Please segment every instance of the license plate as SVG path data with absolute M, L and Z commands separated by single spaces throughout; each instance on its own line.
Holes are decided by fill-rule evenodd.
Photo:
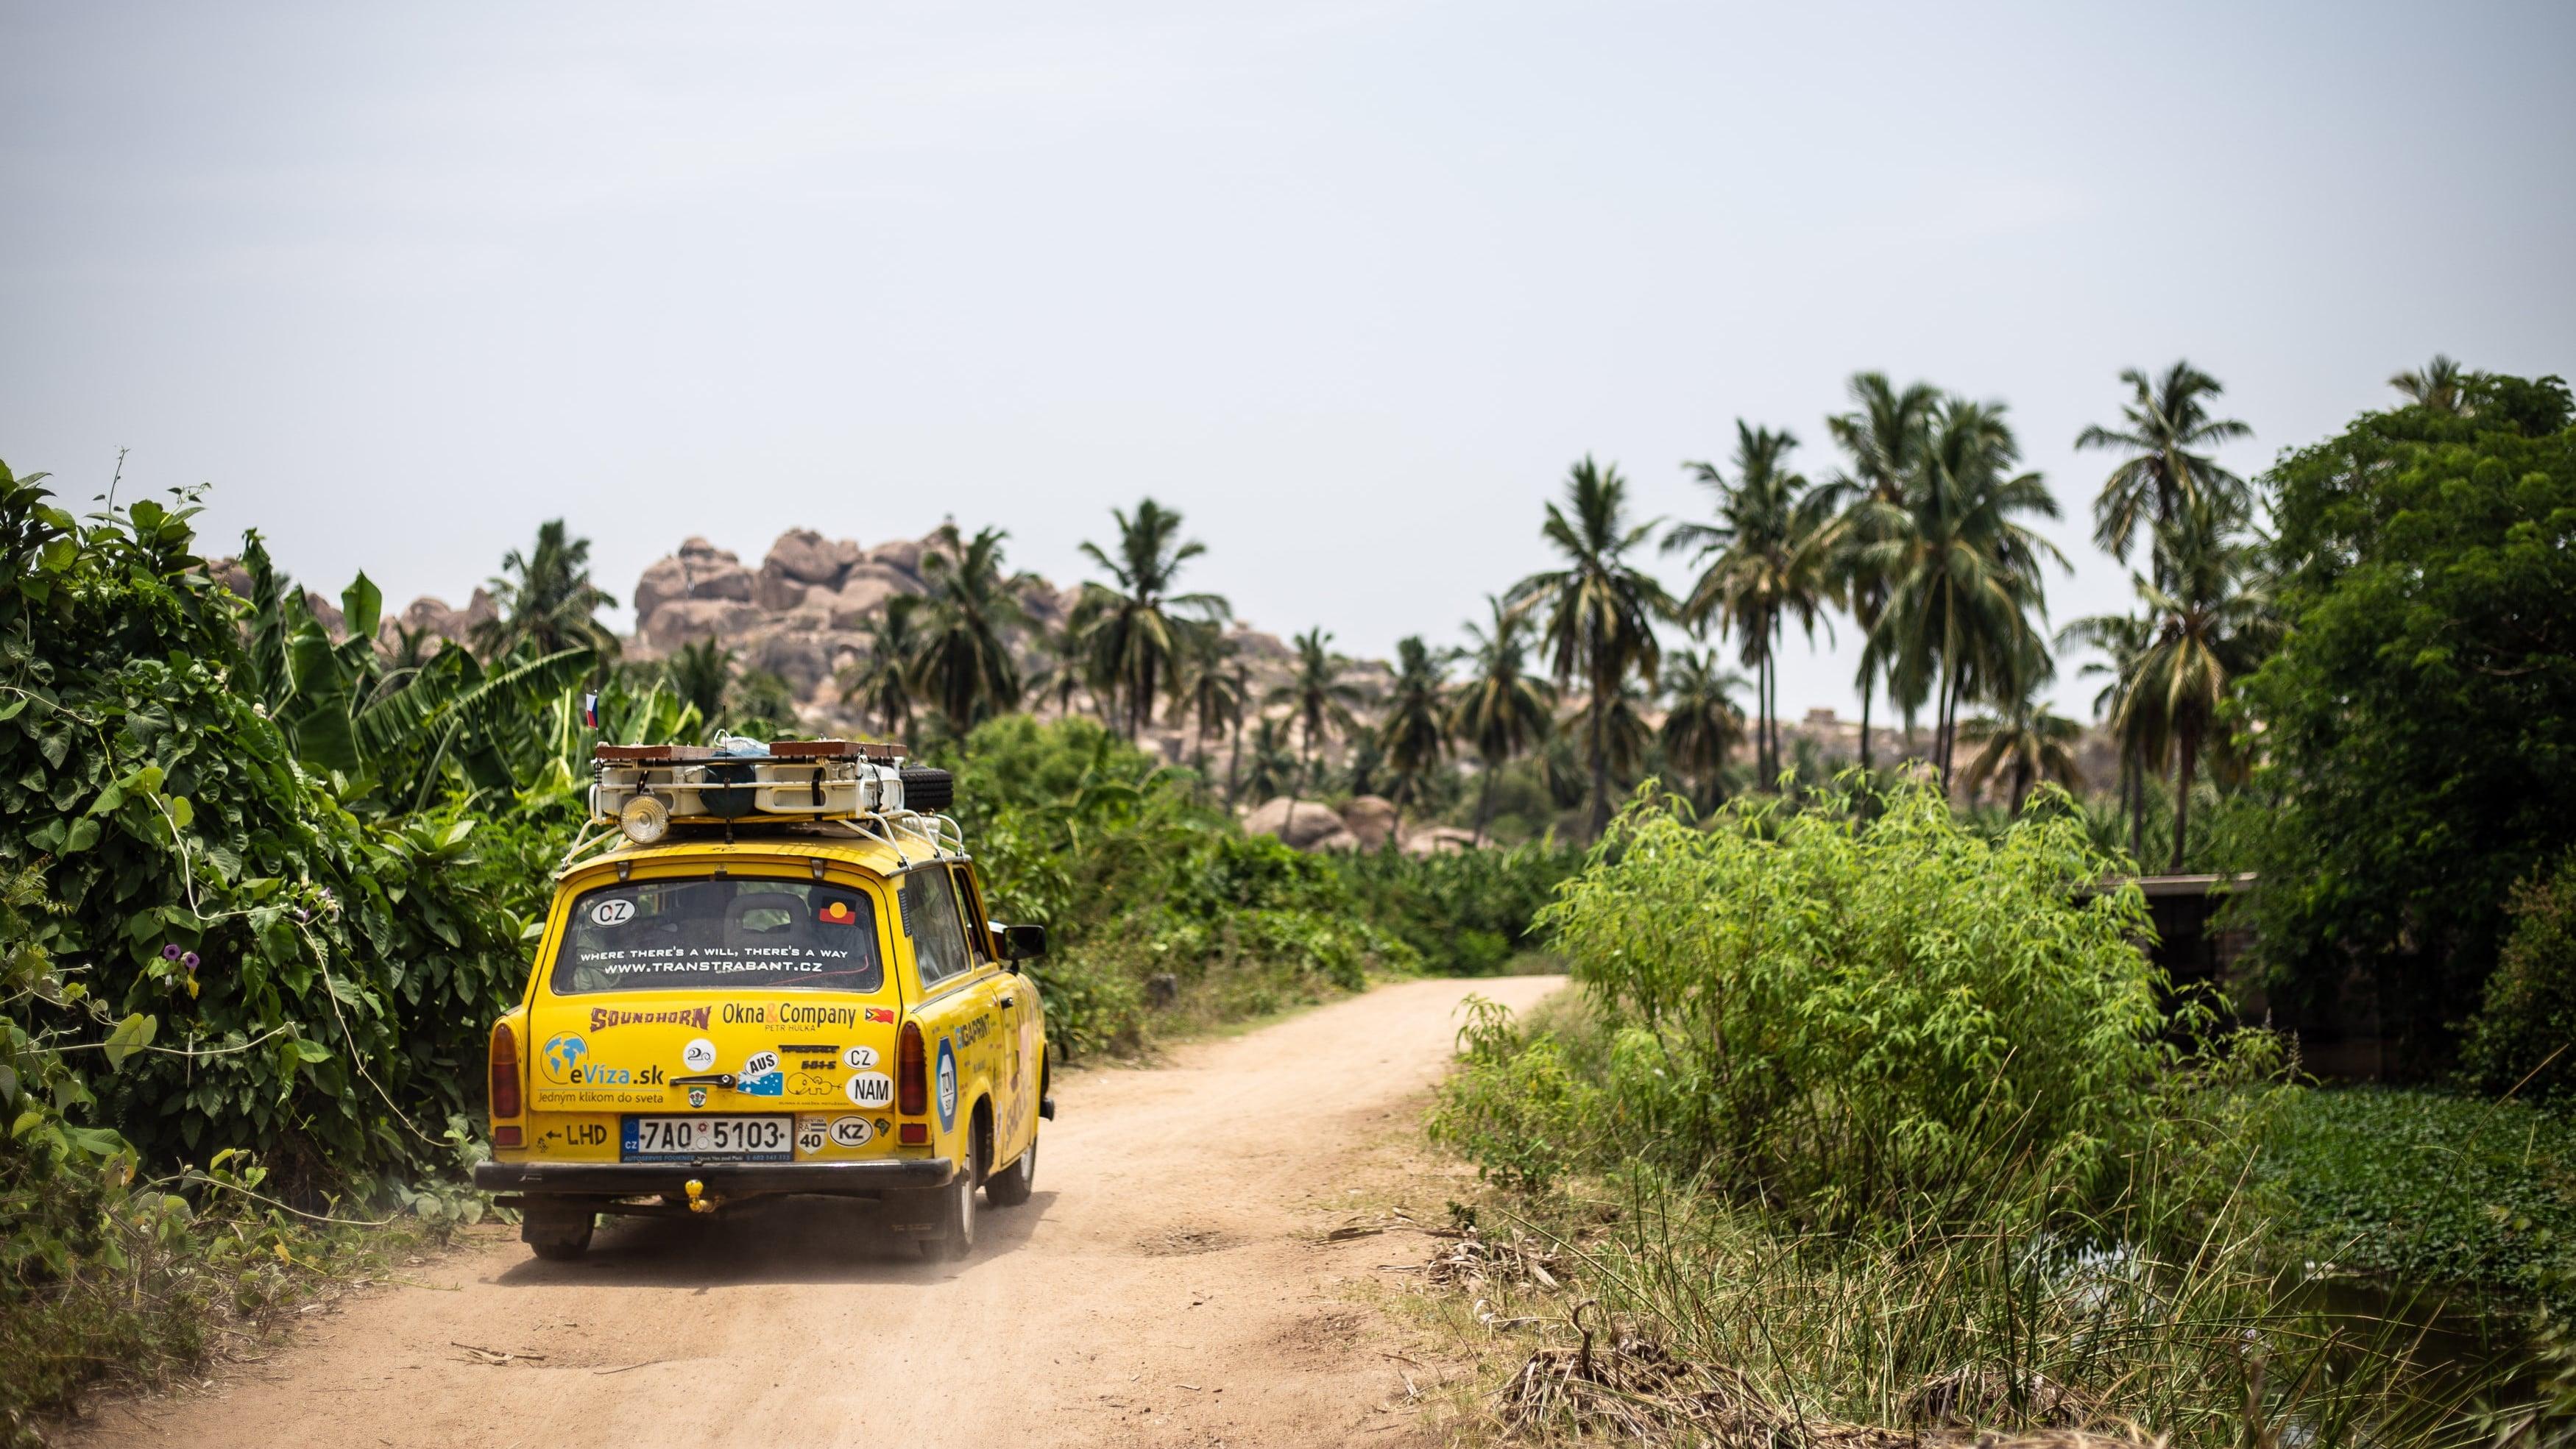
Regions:
M 630 1162 L 674 1162 L 707 1160 L 790 1161 L 795 1121 L 790 1115 L 666 1117 L 629 1115 L 623 1119 L 622 1160 Z

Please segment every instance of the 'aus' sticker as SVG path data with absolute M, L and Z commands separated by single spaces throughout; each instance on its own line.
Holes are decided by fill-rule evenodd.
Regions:
M 747 1077 L 762 1075 L 776 1071 L 780 1065 L 780 1056 L 774 1051 L 756 1052 L 745 1059 L 740 1074 Z

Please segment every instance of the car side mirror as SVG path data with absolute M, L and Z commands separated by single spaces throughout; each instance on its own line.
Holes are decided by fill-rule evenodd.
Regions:
M 1002 936 L 1002 960 L 1012 963 L 1041 960 L 1047 955 L 1047 940 L 1045 927 L 1037 925 L 1008 925 L 996 928 Z

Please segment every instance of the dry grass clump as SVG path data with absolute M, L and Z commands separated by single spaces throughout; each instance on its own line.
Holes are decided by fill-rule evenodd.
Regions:
M 1634 1333 L 1611 1333 L 1605 1343 L 1586 1319 L 1599 1304 L 1589 1298 L 1575 1305 L 1567 1320 L 1581 1340 L 1575 1347 L 1552 1346 L 1536 1350 L 1495 1396 L 1501 1421 L 1512 1431 L 1569 1430 L 1579 1435 L 1602 1434 L 1643 1444 L 1691 1444 L 1740 1449 L 1915 1449 L 1919 1446 L 1976 1446 L 1985 1449 L 2077 1449 L 2162 1443 L 2124 1430 L 2106 1433 L 2082 1426 L 2095 1413 L 2081 1395 L 2042 1380 L 2015 1386 L 1990 1370 L 1962 1370 L 1928 1379 L 1911 1396 L 1921 1415 L 1904 1429 L 1838 1422 L 1767 1402 L 1745 1375 L 1729 1366 L 1692 1364 Z M 1977 1426 L 2007 1409 L 2007 1401 L 2034 1403 L 2047 1403 L 2042 1426 L 2010 1432 Z

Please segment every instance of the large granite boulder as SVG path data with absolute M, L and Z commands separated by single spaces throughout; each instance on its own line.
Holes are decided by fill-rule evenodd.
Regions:
M 838 587 L 846 570 L 865 555 L 855 540 L 831 541 L 815 530 L 799 528 L 785 532 L 775 541 L 764 560 L 763 570 L 803 584 Z
M 1373 851 L 1382 848 L 1395 832 L 1396 807 L 1385 798 L 1374 795 L 1361 795 L 1352 799 L 1340 812 L 1341 821 L 1363 848 Z
M 919 540 L 899 540 L 882 544 L 866 552 L 867 560 L 915 577 L 919 576 L 921 559 L 925 545 Z
M 634 602 L 638 619 L 649 622 L 665 603 L 676 600 L 730 600 L 750 603 L 755 597 L 756 578 L 752 571 L 742 566 L 736 553 L 719 549 L 702 537 L 692 537 L 674 554 L 657 561 L 646 569 L 636 586 Z
M 662 603 L 644 623 L 643 633 L 648 644 L 667 652 L 712 637 L 730 646 L 737 644 L 769 617 L 751 601 L 716 598 L 684 598 Z
M 887 602 L 896 596 L 920 592 L 920 586 L 914 582 L 907 587 L 882 577 L 862 576 L 851 579 L 836 593 L 828 595 L 810 594 L 808 599 L 827 607 L 829 627 L 841 630 L 864 630 L 882 611 Z
M 1312 799 L 1292 801 L 1285 797 L 1276 797 L 1255 808 L 1243 822 L 1246 834 L 1269 834 L 1298 850 L 1312 850 L 1328 836 L 1348 833 L 1343 821 L 1332 809 Z

